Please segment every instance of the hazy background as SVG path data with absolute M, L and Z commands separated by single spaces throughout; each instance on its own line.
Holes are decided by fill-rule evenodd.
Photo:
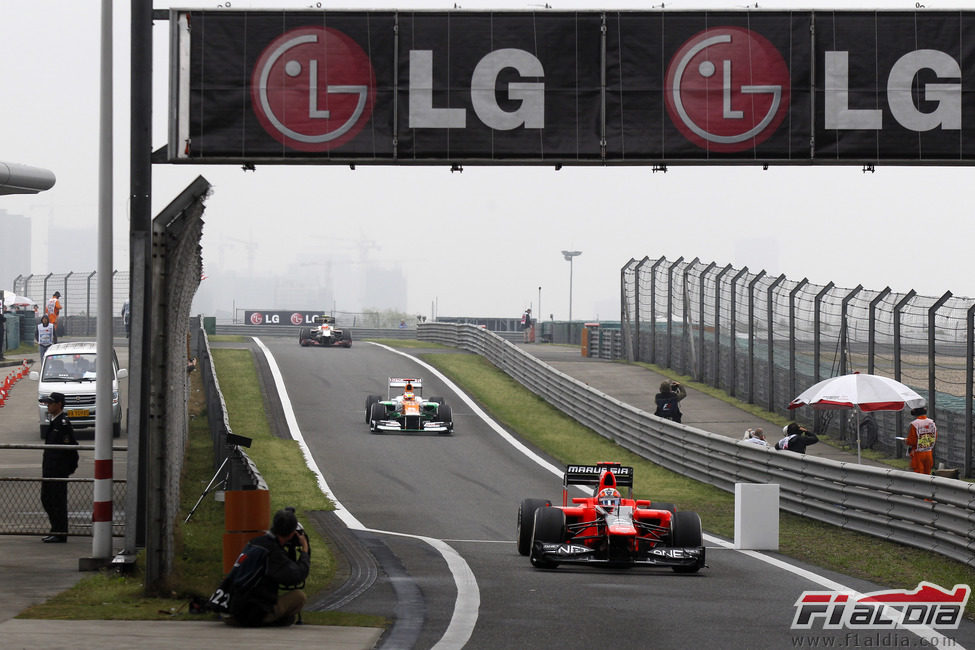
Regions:
M 569 311 L 569 265 L 559 251 L 570 248 L 584 251 L 574 262 L 573 318 L 618 320 L 620 269 L 632 258 L 666 256 L 711 261 L 847 287 L 914 289 L 923 294 L 973 296 L 975 257 L 971 253 L 971 168 L 878 167 L 875 174 L 856 168 L 671 167 L 668 173 L 652 173 L 649 168 L 552 167 L 467 167 L 459 174 L 446 167 L 338 166 L 259 166 L 251 173 L 234 166 L 155 165 L 153 173 L 153 215 L 199 174 L 215 187 L 204 215 L 203 255 L 206 274 L 193 309 L 200 314 L 231 313 L 234 308 L 396 309 L 427 316 L 517 316 L 528 306 L 545 317 L 566 319 Z M 31 218 L 31 273 L 91 272 L 96 268 L 99 42 L 99 0 L 0 0 L 0 160 L 48 168 L 58 176 L 55 188 L 35 196 L 0 196 L 0 219 L 19 214 Z M 117 269 L 128 271 L 129 0 L 115 2 L 114 261 Z M 153 146 L 166 144 L 168 22 L 155 22 Z M 853 8 L 915 9 L 915 2 L 862 3 L 760 2 L 760 9 Z M 378 3 L 344 0 L 328 8 L 453 8 L 454 2 Z M 549 0 L 554 9 L 647 9 L 650 4 L 621 1 L 612 3 Z M 463 9 L 543 9 L 538 3 L 460 1 Z M 232 9 L 304 8 L 316 2 L 234 2 Z M 728 2 L 666 2 L 667 9 L 746 9 Z M 154 2 L 154 8 L 216 8 L 220 2 Z M 927 9 L 972 8 L 968 2 L 925 2 Z M 1 257 L 24 242 L 0 241 Z M 0 281 L 9 290 L 13 276 Z

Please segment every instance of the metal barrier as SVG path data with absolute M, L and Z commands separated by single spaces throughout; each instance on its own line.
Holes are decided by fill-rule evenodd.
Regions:
M 47 535 L 50 529 L 50 523 L 41 503 L 41 485 L 45 482 L 61 482 L 67 484 L 68 506 L 68 534 L 76 536 L 92 536 L 92 507 L 94 500 L 94 479 L 82 478 L 1 477 L 0 482 L 0 493 L 4 494 L 0 502 L 0 535 Z M 113 483 L 113 514 L 112 535 L 117 536 L 124 534 L 126 481 L 116 479 Z M 65 445 L 22 444 L 0 444 L 0 449 L 5 453 L 18 450 L 35 450 L 38 456 L 37 468 L 40 469 L 40 455 L 45 448 L 61 448 Z M 93 451 L 94 445 L 71 445 L 71 449 Z M 113 447 L 114 452 L 126 452 L 126 447 Z
M 418 339 L 455 346 L 481 355 L 524 386 L 582 424 L 644 458 L 673 471 L 732 493 L 735 483 L 779 483 L 783 510 L 853 530 L 936 552 L 975 567 L 975 483 L 822 459 L 810 456 L 758 448 L 751 444 L 660 418 L 615 399 L 555 369 L 490 332 L 472 326 L 426 323 L 418 327 Z

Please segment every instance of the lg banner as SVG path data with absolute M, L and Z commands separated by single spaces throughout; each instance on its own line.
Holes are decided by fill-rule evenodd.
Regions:
M 244 310 L 244 324 L 251 325 L 308 326 L 314 325 L 314 317 L 323 314 L 319 311 L 290 311 L 268 310 Z
M 921 164 L 970 163 L 973 154 L 963 134 L 975 127 L 971 94 L 975 12 L 761 12 L 607 12 L 175 11 L 170 14 L 173 35 L 173 110 L 168 160 L 175 162 L 449 164 L 703 164 L 728 162 L 813 163 L 907 162 Z

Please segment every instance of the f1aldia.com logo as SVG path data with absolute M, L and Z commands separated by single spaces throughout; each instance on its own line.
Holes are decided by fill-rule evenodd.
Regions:
M 263 51 L 254 68 L 251 81 L 252 104 L 259 122 L 270 135 L 286 146 L 303 151 L 320 152 L 336 148 L 355 137 L 369 120 L 373 110 L 375 94 L 375 75 L 369 58 L 359 45 L 348 36 L 334 29 L 322 27 L 304 27 L 288 31 L 277 38 Z
M 721 152 L 736 152 L 748 149 L 764 141 L 778 128 L 788 111 L 790 96 L 790 78 L 789 71 L 780 53 L 766 38 L 752 31 L 737 27 L 718 27 L 697 34 L 683 44 L 672 59 L 667 72 L 665 91 L 665 102 L 673 123 L 686 138 L 701 148 Z
M 804 591 L 795 603 L 796 612 L 790 629 L 810 629 L 816 626 L 826 629 L 874 630 L 879 629 L 908 629 L 923 626 L 932 628 L 957 629 L 963 615 L 971 590 L 968 585 L 957 584 L 950 591 L 935 584 L 921 581 L 915 590 L 892 590 L 858 594 L 840 591 Z

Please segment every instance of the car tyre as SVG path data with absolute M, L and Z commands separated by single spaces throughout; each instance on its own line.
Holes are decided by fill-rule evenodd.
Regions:
M 437 414 L 437 418 L 447 426 L 447 433 L 451 433 L 453 429 L 452 414 L 451 409 L 447 404 L 442 404 L 438 407 Z
M 516 532 L 517 544 L 517 549 L 520 555 L 524 556 L 528 556 L 531 549 L 531 544 L 534 525 L 534 517 L 537 509 L 550 506 L 551 502 L 543 499 L 527 498 L 522 501 L 519 507 Z
M 675 504 L 667 502 L 651 502 L 650 509 L 659 510 L 665 510 L 671 513 L 671 515 L 675 515 L 677 511 Z
M 379 421 L 385 418 L 386 410 L 384 404 L 377 402 L 371 406 L 370 423 L 370 431 L 375 432 L 377 431 L 377 426 Z
M 537 568 L 556 568 L 558 563 L 536 555 L 536 543 L 560 543 L 565 541 L 566 531 L 565 512 L 559 508 L 538 508 L 535 512 L 530 558 L 531 564 Z
M 371 418 L 372 405 L 380 400 L 382 396 L 376 395 L 368 395 L 366 399 L 364 412 L 365 416 L 365 422 L 368 423 L 370 422 Z
M 311 338 L 310 328 L 306 327 L 301 327 L 299 330 L 298 341 L 299 339 L 299 345 L 303 347 L 307 346 L 307 339 Z
M 672 527 L 672 545 L 679 548 L 696 547 L 703 547 L 702 523 L 700 517 L 696 512 L 688 511 L 680 511 L 674 515 Z M 690 566 L 673 566 L 673 571 L 677 573 L 695 573 L 704 566 L 705 559 L 703 555 L 697 564 Z

